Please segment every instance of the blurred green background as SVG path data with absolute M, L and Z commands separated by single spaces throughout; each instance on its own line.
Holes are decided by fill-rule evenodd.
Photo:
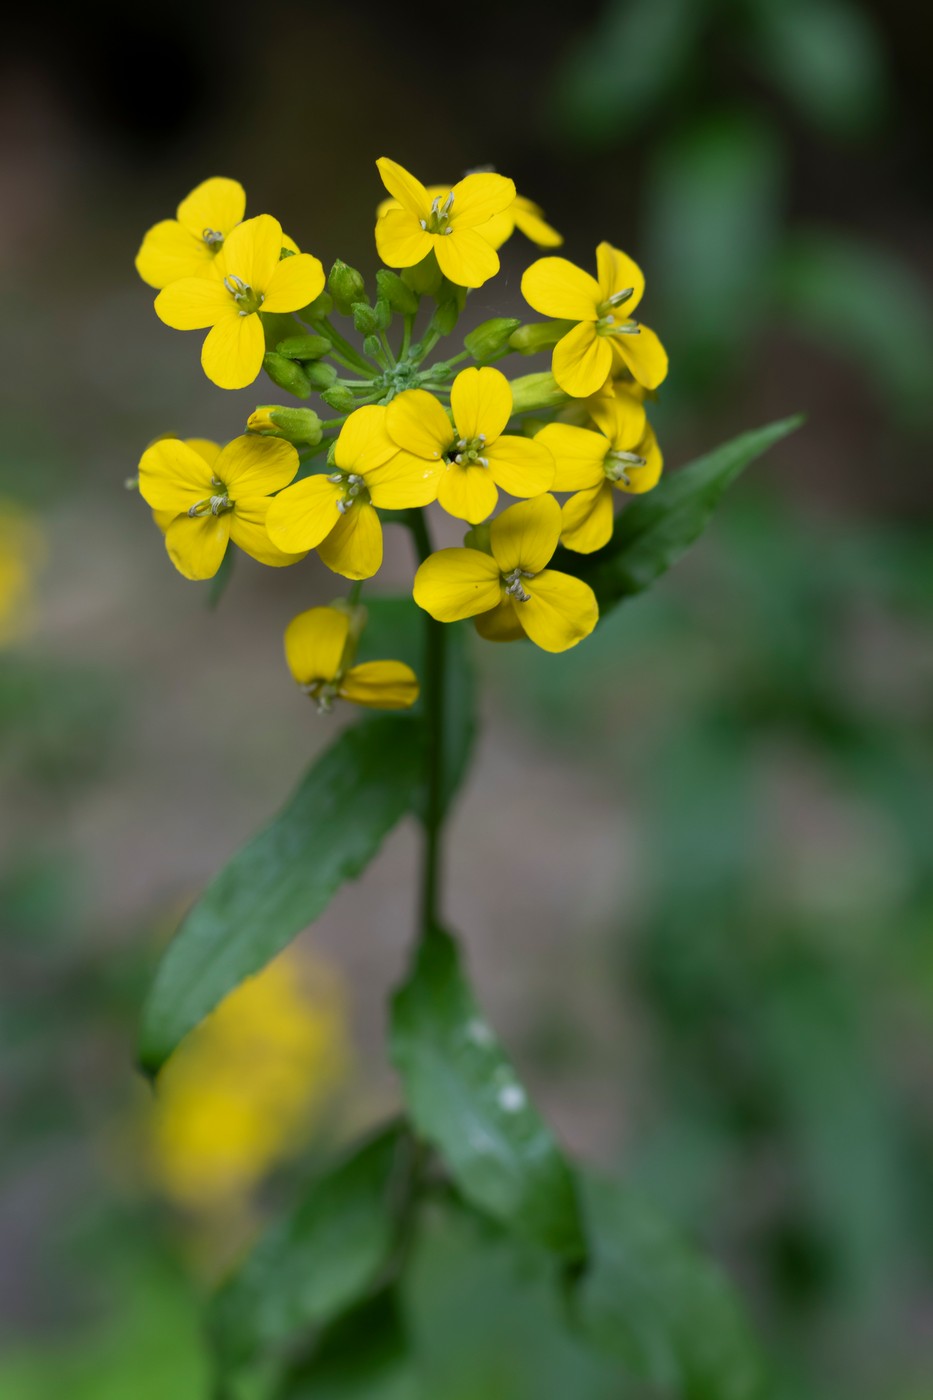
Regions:
M 765 1341 L 781 1400 L 929 1400 L 933 1395 L 933 1037 L 933 614 L 931 49 L 933 17 L 910 0 L 615 0 L 549 17 L 541 6 L 473 4 L 466 15 L 271 2 L 262 7 L 111 6 L 12 21 L 2 56 L 4 358 L 0 476 L 0 1185 L 0 1395 L 9 1400 L 199 1400 L 212 1394 L 198 1300 L 304 1170 L 397 1102 L 382 1046 L 385 995 L 400 976 L 409 939 L 416 832 L 403 828 L 254 997 L 235 1036 L 217 1019 L 155 1102 L 132 1068 L 135 1022 L 149 976 L 183 905 L 278 802 L 333 730 L 295 691 L 281 659 L 281 632 L 293 613 L 340 591 L 324 568 L 267 572 L 243 557 L 219 609 L 172 571 L 144 508 L 123 486 L 147 441 L 164 431 L 231 438 L 271 387 L 223 395 L 200 374 L 197 341 L 161 327 L 131 264 L 142 233 L 206 175 L 231 175 L 310 252 L 374 269 L 375 157 L 386 153 L 434 182 L 492 162 L 543 206 L 579 263 L 606 237 L 638 258 L 648 274 L 647 314 L 673 361 L 654 414 L 669 468 L 741 429 L 803 409 L 809 422 L 738 487 L 693 555 L 652 594 L 626 604 L 579 650 L 557 659 L 522 648 L 477 648 L 488 724 L 450 835 L 450 915 L 465 939 L 479 993 L 544 1111 L 572 1151 L 627 1176 L 729 1265 Z M 614 1383 L 556 1335 L 552 1309 L 497 1240 L 450 1222 L 423 1247 L 409 1302 L 437 1397 L 615 1397 Z M 519 275 L 535 251 L 516 237 L 504 253 L 502 277 L 472 296 L 470 318 L 520 313 Z M 411 564 L 397 539 L 387 579 L 404 587 Z

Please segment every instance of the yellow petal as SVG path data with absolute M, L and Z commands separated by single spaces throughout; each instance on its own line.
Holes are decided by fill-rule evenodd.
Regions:
M 390 209 L 378 219 L 375 230 L 376 245 L 379 256 L 388 266 L 404 268 L 415 265 L 430 253 L 434 240 L 421 226 L 418 218 L 407 208 L 396 207 Z
M 516 606 L 510 598 L 506 598 L 495 608 L 474 618 L 474 625 L 478 634 L 487 640 L 497 642 L 510 642 L 524 639 L 525 635 L 517 614 Z
M 415 603 L 439 621 L 450 622 L 488 612 L 499 603 L 501 591 L 498 564 L 489 556 L 473 549 L 451 548 L 436 552 L 420 565 L 415 575 L 413 594 Z
M 611 538 L 614 518 L 612 486 L 604 479 L 600 485 L 573 495 L 562 507 L 562 524 L 561 543 L 573 551 L 586 554 L 602 548 Z
M 591 416 L 614 450 L 633 450 L 644 434 L 647 423 L 644 404 L 632 396 L 621 394 L 603 399 L 591 406 Z
M 601 242 L 596 251 L 597 261 L 597 274 L 602 300 L 607 300 L 617 293 L 632 288 L 632 296 L 619 306 L 618 315 L 623 318 L 631 315 L 643 296 L 645 284 L 644 276 L 639 266 L 627 255 L 606 242 Z
M 512 413 L 512 395 L 508 379 L 498 370 L 489 366 L 479 368 L 471 367 L 458 374 L 451 387 L 451 409 L 458 436 L 469 443 L 484 433 L 488 445 L 503 433 Z
M 313 475 L 286 488 L 274 498 L 266 519 L 267 529 L 272 542 L 285 553 L 298 553 L 316 547 L 335 526 L 340 517 L 337 505 L 343 494 L 341 486 L 329 481 L 325 475 Z
M 201 454 L 180 439 L 162 439 L 151 445 L 143 454 L 139 464 L 139 492 L 149 506 L 158 511 L 171 511 L 180 515 L 199 501 L 215 493 L 212 483 L 213 473 Z
M 396 162 L 384 157 L 376 161 L 378 171 L 385 187 L 394 198 L 411 214 L 417 219 L 426 218 L 430 211 L 431 201 L 422 183 Z
M 540 247 L 557 247 L 563 243 L 563 237 L 544 220 L 541 208 L 525 197 L 518 195 L 511 211 L 515 225 L 523 234 Z
M 598 336 L 593 322 L 584 322 L 574 327 L 555 346 L 552 359 L 552 372 L 560 388 L 573 397 L 582 398 L 595 393 L 603 384 L 610 372 L 612 363 L 612 351 L 605 337 Z
M 248 496 L 264 496 L 282 489 L 292 481 L 298 470 L 299 460 L 297 451 L 293 445 L 283 439 L 244 434 L 227 445 L 214 464 L 215 473 L 225 484 L 232 499 L 236 500 Z
M 308 685 L 316 681 L 331 681 L 337 676 L 350 627 L 350 618 L 347 612 L 331 607 L 315 607 L 298 614 L 287 626 L 284 637 L 286 662 L 296 682 L 302 685 Z
M 195 238 L 175 220 L 165 220 L 148 229 L 135 260 L 136 269 L 143 281 L 159 290 L 176 280 L 212 275 L 215 265 L 215 252 L 199 237 Z
M 377 573 L 382 564 L 383 552 L 382 528 L 376 510 L 369 504 L 358 502 L 342 515 L 328 535 L 317 547 L 318 555 L 328 568 L 346 578 L 357 580 L 370 578 Z
M 441 272 L 456 285 L 473 289 L 481 286 L 499 271 L 499 258 L 495 251 L 476 230 L 467 227 L 457 229 L 447 235 L 433 237 L 431 241 Z
M 513 211 L 516 206 L 512 205 L 503 212 L 494 216 L 485 222 L 477 226 L 476 230 L 496 251 L 507 241 L 514 231 L 516 225 Z
M 297 553 L 285 553 L 272 543 L 267 530 L 267 515 L 273 499 L 267 496 L 248 496 L 237 499 L 231 518 L 230 537 L 237 546 L 259 562 L 274 567 L 284 567 L 301 561 L 305 556 L 306 551 Z
M 488 452 L 489 472 L 495 482 L 509 494 L 520 498 L 537 496 L 551 489 L 554 481 L 555 467 L 554 459 L 546 444 L 540 441 L 540 437 L 531 439 L 515 435 L 505 435 L 497 439 Z
M 179 517 L 179 512 L 172 510 L 152 510 L 152 516 L 154 521 L 162 533 L 165 534 L 170 524 Z
M 402 392 L 390 402 L 386 411 L 386 429 L 397 446 L 426 459 L 439 460 L 453 445 L 456 435 L 445 409 L 433 395 L 421 388 Z
M 278 265 L 282 246 L 282 229 L 278 220 L 269 215 L 263 214 L 238 224 L 226 239 L 218 259 L 222 276 L 235 276 L 258 292 L 265 292 Z
M 454 196 L 450 210 L 450 226 L 458 230 L 475 228 L 508 208 L 515 199 L 515 186 L 512 180 L 495 173 L 483 172 L 468 175 L 452 187 L 452 192 Z
M 209 467 L 214 467 L 222 449 L 220 444 L 213 440 L 196 438 L 189 438 L 184 440 L 185 444 L 197 453 Z
M 599 315 L 598 308 L 603 299 L 597 281 L 590 275 L 566 259 L 558 257 L 546 257 L 536 261 L 524 273 L 521 284 L 522 295 L 532 308 L 546 316 L 577 321 L 596 321 Z
M 387 409 L 381 405 L 366 405 L 352 412 L 345 421 L 338 437 L 335 449 L 335 464 L 348 472 L 355 472 L 368 478 L 369 473 L 390 460 L 397 453 L 398 447 L 387 432 Z
M 439 461 L 429 461 L 406 452 L 396 451 L 389 461 L 367 472 L 366 481 L 373 505 L 381 509 L 399 510 L 428 505 L 437 498 L 438 484 L 444 465 Z
M 184 330 L 202 329 L 213 326 L 224 320 L 229 320 L 238 315 L 238 307 L 220 279 L 199 277 L 195 278 L 188 277 L 173 282 L 162 290 L 156 298 L 154 305 L 156 313 L 165 324 L 175 329 Z
M 169 525 L 165 535 L 165 543 L 168 554 L 178 571 L 191 580 L 204 580 L 214 576 L 221 564 L 229 539 L 231 523 L 231 512 L 225 512 L 217 516 L 189 517 L 185 514 L 179 516 Z
M 520 623 L 531 640 L 542 649 L 551 652 L 562 652 L 574 646 L 593 631 L 599 616 L 596 598 L 591 588 L 581 580 L 557 571 L 547 570 L 528 582 L 525 589 L 531 596 L 527 602 L 515 604 Z
M 263 312 L 284 313 L 300 309 L 316 299 L 324 289 L 326 279 L 321 261 L 309 254 L 305 253 L 279 260 L 268 283 L 262 308 Z
M 490 543 L 496 563 L 503 574 L 507 574 L 518 568 L 537 574 L 544 570 L 556 550 L 560 535 L 561 517 L 560 507 L 552 495 L 543 495 L 508 508 L 492 522 L 490 529 Z
M 216 323 L 209 332 L 202 347 L 201 362 L 206 376 L 219 387 L 230 390 L 246 387 L 254 381 L 261 371 L 265 348 L 264 334 L 261 322 L 257 314 L 237 315 Z
M 535 441 L 544 444 L 551 452 L 556 465 L 552 489 L 556 491 L 578 491 L 601 485 L 604 480 L 603 464 L 610 447 L 609 441 L 600 433 L 563 423 L 554 423 L 546 426 L 536 434 Z
M 419 697 L 419 686 L 417 678 L 410 667 L 399 661 L 386 660 L 365 663 L 352 667 L 345 675 L 338 689 L 341 698 L 368 707 L 384 709 L 405 709 L 414 704 Z
M 622 479 L 616 483 L 617 488 L 629 494 L 642 494 L 654 488 L 661 476 L 663 467 L 663 459 L 653 430 L 648 425 L 643 436 L 633 449 L 645 459 L 645 466 L 634 466 L 627 469 L 628 484 Z
M 626 367 L 641 386 L 649 390 L 657 388 L 668 373 L 668 357 L 658 337 L 650 328 L 641 323 L 638 335 L 617 335 L 612 337 L 614 348 Z
M 498 498 L 498 491 L 488 469 L 478 465 L 462 466 L 452 463 L 442 472 L 437 491 L 437 501 L 448 514 L 472 524 L 477 524 L 487 519 L 495 508 Z
M 203 242 L 203 234 L 206 229 L 218 232 L 226 237 L 243 218 L 246 206 L 246 194 L 241 184 L 234 180 L 222 177 L 212 177 L 199 184 L 178 206 L 177 217 L 180 224 L 192 235 Z

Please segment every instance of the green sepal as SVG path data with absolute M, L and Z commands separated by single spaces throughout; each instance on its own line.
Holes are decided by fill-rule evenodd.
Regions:
M 507 353 L 511 335 L 521 323 L 515 318 L 494 317 L 482 323 L 464 337 L 463 345 L 479 364 L 487 363 Z
M 365 336 L 374 334 L 380 327 L 379 319 L 376 309 L 370 306 L 368 302 L 356 301 L 351 308 L 354 326 L 360 334 Z
M 304 366 L 304 372 L 311 387 L 319 391 L 332 387 L 338 379 L 337 369 L 333 365 L 320 361 L 313 361 Z
M 568 320 L 549 320 L 547 321 L 520 325 L 514 330 L 509 339 L 510 347 L 522 354 L 531 355 L 554 345 L 577 324 Z
M 557 384 L 552 374 L 548 370 L 519 377 L 509 382 L 513 399 L 513 414 L 556 407 L 567 403 L 569 397 Z
M 382 267 L 376 274 L 376 279 L 379 296 L 387 302 L 392 310 L 404 315 L 413 315 L 417 313 L 420 299 L 397 273 Z
M 312 386 L 308 376 L 299 364 L 274 351 L 267 351 L 263 358 L 263 368 L 270 379 L 280 388 L 299 398 L 306 398 L 310 396 Z
M 332 342 L 325 336 L 312 334 L 308 335 L 291 336 L 279 342 L 275 347 L 277 353 L 293 360 L 315 360 L 329 353 L 332 348 Z

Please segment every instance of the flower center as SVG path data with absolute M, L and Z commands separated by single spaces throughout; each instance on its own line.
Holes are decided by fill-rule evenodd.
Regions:
M 449 222 L 452 215 L 452 207 L 454 200 L 454 193 L 451 189 L 442 205 L 439 195 L 433 200 L 429 217 L 420 221 L 422 229 L 429 233 L 437 235 L 449 235 L 454 231 L 449 226 Z
M 224 235 L 220 232 L 209 227 L 205 227 L 202 232 L 202 237 L 204 242 L 212 253 L 216 253 L 222 246 L 224 242 Z
M 340 514 L 344 515 L 356 504 L 370 504 L 370 495 L 363 476 L 357 473 L 338 471 L 327 478 L 329 482 L 343 487 L 343 497 L 337 501 L 337 508 Z
M 224 278 L 224 286 L 235 301 L 239 309 L 239 314 L 243 316 L 258 312 L 265 299 L 264 294 L 256 291 L 239 277 L 231 274 Z
M 488 459 L 485 455 L 486 447 L 486 434 L 479 434 L 475 439 L 468 441 L 462 438 L 457 440 L 451 449 L 445 454 L 448 464 L 455 464 L 466 468 L 476 466 L 488 469 L 489 464 Z
M 230 501 L 225 484 L 218 477 L 212 477 L 212 484 L 216 493 L 202 499 L 191 506 L 187 512 L 188 518 L 200 518 L 210 515 L 217 516 L 233 510 L 235 502 Z
M 330 713 L 333 707 L 334 699 L 338 697 L 342 673 L 329 680 L 318 679 L 302 686 L 301 690 L 313 700 L 319 714 Z
M 613 483 L 621 481 L 627 488 L 630 484 L 629 470 L 634 467 L 641 467 L 646 465 L 646 459 L 633 452 L 613 450 L 604 459 L 603 468 L 606 479 Z
M 513 601 L 523 603 L 529 601 L 531 596 L 524 588 L 522 583 L 523 579 L 533 579 L 535 574 L 517 567 L 510 572 L 501 576 L 501 581 L 507 594 Z

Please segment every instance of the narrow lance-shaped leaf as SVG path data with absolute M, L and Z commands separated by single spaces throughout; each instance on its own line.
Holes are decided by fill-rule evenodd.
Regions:
M 643 591 L 674 564 L 703 531 L 725 490 L 754 459 L 799 427 L 804 418 L 798 415 L 740 435 L 679 470 L 664 476 L 655 490 L 634 500 L 617 516 L 613 536 L 606 547 L 590 557 L 561 549 L 552 566 L 586 580 L 595 591 L 603 614 L 623 599 Z
M 321 1328 L 370 1295 L 397 1244 L 400 1218 L 408 1203 L 414 1145 L 400 1125 L 392 1125 L 364 1144 L 326 1175 L 312 1182 L 294 1210 L 271 1226 L 233 1276 L 220 1289 L 210 1304 L 208 1323 L 219 1358 L 226 1369 L 241 1366 L 269 1348 L 296 1338 L 313 1327 Z
M 433 929 L 422 943 L 411 978 L 394 998 L 391 1031 L 392 1058 L 401 1075 L 405 1099 L 417 1131 L 438 1148 L 464 1197 L 523 1237 L 572 1257 L 582 1251 L 582 1237 L 573 1178 L 550 1133 L 529 1100 L 491 1029 L 482 1017 L 460 968 L 456 946 L 447 933 Z
M 262 967 L 325 909 L 340 884 L 359 875 L 393 826 L 411 806 L 422 777 L 423 753 L 421 723 L 412 717 L 383 716 L 345 731 L 310 769 L 279 815 L 231 859 L 187 916 L 160 965 L 144 1009 L 139 1054 L 143 1069 L 155 1074 L 181 1040 L 235 986 Z

